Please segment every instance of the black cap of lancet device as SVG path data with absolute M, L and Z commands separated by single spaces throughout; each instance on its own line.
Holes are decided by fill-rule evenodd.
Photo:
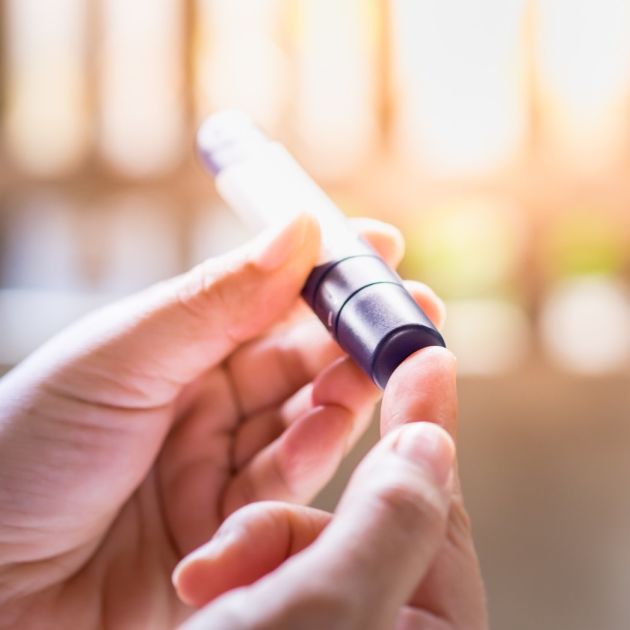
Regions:
M 422 310 L 402 285 L 379 283 L 367 287 L 350 297 L 339 316 L 337 328 L 337 341 L 361 366 L 372 378 L 377 385 L 384 389 L 393 372 L 410 355 L 428 346 L 445 346 L 443 338 Z
M 224 168 L 241 161 L 244 155 L 249 155 L 259 147 L 265 146 L 268 140 L 264 134 L 245 113 L 238 110 L 226 110 L 215 114 L 206 119 L 200 128 L 197 135 L 197 146 L 199 154 L 205 166 L 215 175 L 219 174 Z
M 371 248 L 366 247 L 366 254 L 335 261 L 316 268 L 308 279 L 302 295 L 337 340 L 339 344 L 380 387 L 384 388 L 393 372 L 408 356 L 427 346 L 445 346 L 444 340 L 433 324 L 402 284 L 399 278 Z

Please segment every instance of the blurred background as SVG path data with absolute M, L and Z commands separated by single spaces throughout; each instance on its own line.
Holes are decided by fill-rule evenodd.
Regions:
M 630 0 L 0 0 L 0 369 L 7 370 L 57 330 L 92 308 L 183 270 L 242 241 L 247 232 L 219 200 L 193 156 L 194 129 L 206 114 L 223 107 L 242 107 L 270 133 L 283 141 L 348 214 L 374 216 L 400 226 L 409 241 L 402 274 L 429 282 L 449 303 L 446 340 L 459 357 L 462 474 L 488 591 L 493 628 L 603 630 L 630 627 L 630 284 Z M 317 503 L 332 508 L 354 462 L 377 436 L 374 428 Z

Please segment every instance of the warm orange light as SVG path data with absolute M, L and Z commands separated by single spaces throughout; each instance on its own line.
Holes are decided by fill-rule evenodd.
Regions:
M 100 142 L 104 155 L 118 169 L 132 176 L 154 175 L 173 167 L 181 156 L 184 125 L 183 98 L 183 6 L 179 0 L 102 0 L 102 41 L 100 72 L 101 117 Z
M 239 108 L 249 113 L 256 122 L 272 132 L 286 113 L 288 93 L 288 63 L 277 43 L 284 7 L 281 0 L 228 0 L 196 0 L 195 71 L 197 112 L 199 121 L 215 110 L 227 108 Z
M 374 150 L 378 132 L 377 105 L 377 41 L 375 4 L 361 0 L 298 0 L 295 4 L 297 26 L 296 33 L 296 128 L 301 144 L 301 156 L 311 171 L 322 178 L 343 178 L 356 172 L 361 162 Z
M 55 176 L 76 168 L 85 154 L 87 147 L 89 121 L 87 107 L 87 62 L 86 15 L 87 3 L 82 0 L 6 0 L 7 63 L 6 108 L 6 141 L 13 159 L 28 171 L 37 175 Z
M 623 0 L 603 2 L 599 0 L 540 0 L 537 4 L 537 65 L 541 92 L 545 153 L 574 168 L 596 170 L 609 165 L 626 146 L 629 129 L 627 112 L 630 102 L 630 2 Z

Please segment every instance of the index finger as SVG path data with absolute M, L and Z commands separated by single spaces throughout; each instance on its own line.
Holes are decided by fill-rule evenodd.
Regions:
M 385 435 L 395 428 L 412 421 L 423 421 L 436 423 L 443 427 L 455 438 L 457 428 L 457 412 L 456 361 L 454 355 L 447 349 L 440 347 L 427 347 L 408 357 L 396 370 L 391 377 L 385 390 L 381 411 L 381 434 Z

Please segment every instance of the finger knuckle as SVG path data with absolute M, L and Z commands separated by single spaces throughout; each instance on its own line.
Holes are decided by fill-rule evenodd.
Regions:
M 449 514 L 450 528 L 449 528 L 453 535 L 459 539 L 468 537 L 471 532 L 472 526 L 470 517 L 461 499 L 457 499 L 452 501 Z
M 420 522 L 429 525 L 438 525 L 443 519 L 442 510 L 438 500 L 428 490 L 424 490 L 407 482 L 389 482 L 382 487 L 378 495 L 378 500 L 383 509 L 395 516 L 397 522 L 404 527 L 415 527 Z
M 286 611 L 285 616 L 286 627 L 317 628 L 326 628 L 333 630 L 344 628 L 356 628 L 359 617 L 358 610 L 353 600 L 340 591 L 336 591 L 330 588 L 320 588 L 295 601 Z

